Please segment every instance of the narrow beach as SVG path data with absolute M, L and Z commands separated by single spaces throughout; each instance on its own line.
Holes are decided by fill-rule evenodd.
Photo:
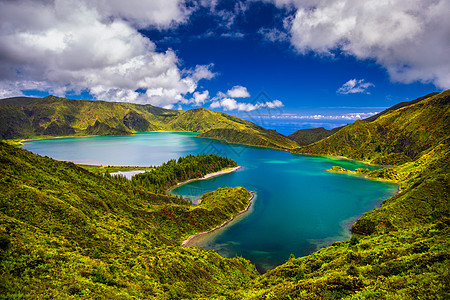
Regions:
M 199 236 L 211 233 L 225 226 L 231 222 L 238 216 L 248 211 L 252 204 L 252 200 L 253 200 L 255 196 L 255 192 L 251 190 L 251 196 L 249 199 L 249 203 L 245 209 L 239 212 L 232 216 L 232 218 L 226 221 L 220 225 L 208 231 L 202 232 L 192 235 L 187 239 L 183 241 L 182 246 L 185 247 L 191 247 L 190 242 L 195 238 Z

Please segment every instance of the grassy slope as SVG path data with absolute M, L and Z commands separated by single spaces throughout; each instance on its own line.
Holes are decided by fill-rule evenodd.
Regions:
M 401 102 L 377 114 L 372 116 L 365 119 L 363 120 L 366 122 L 372 122 L 374 121 L 381 116 L 386 114 L 392 111 L 408 106 L 412 105 L 430 97 L 434 96 L 438 94 L 439 93 L 435 92 L 429 94 L 410 101 Z
M 320 128 L 302 129 L 297 131 L 287 136 L 301 146 L 306 146 L 312 144 L 328 137 L 332 135 L 344 127 L 338 127 L 331 130 L 328 130 L 322 127 L 318 127 Z M 439 93 L 431 93 L 427 95 L 416 99 L 411 101 L 403 102 L 397 104 L 377 114 L 363 120 L 365 122 L 372 122 L 384 115 L 388 113 L 404 107 L 412 105 L 417 103 L 423 100 L 438 94 Z
M 239 258 L 231 259 L 221 258 L 216 252 L 192 248 L 182 248 L 178 245 L 191 234 L 203 231 L 217 226 L 247 206 L 251 194 L 242 188 L 226 188 L 207 195 L 204 204 L 194 207 L 175 197 L 152 194 L 143 189 L 124 186 L 107 178 L 93 174 L 71 163 L 54 161 L 0 142 L 0 259 L 0 294 L 8 297 L 55 298 L 85 297 L 126 299 L 131 297 L 146 298 L 154 297 L 171 298 L 195 297 L 203 295 L 232 295 L 237 288 L 241 288 L 258 273 L 249 262 Z M 219 200 L 226 198 L 226 202 Z
M 343 128 L 331 136 L 313 144 L 298 149 L 294 152 L 308 154 L 335 155 L 387 165 L 398 165 L 418 158 L 422 153 L 438 144 L 450 131 L 450 90 L 441 93 L 421 101 L 415 104 L 391 111 L 381 116 L 372 122 L 357 121 Z
M 342 298 L 361 299 L 448 299 L 450 295 L 450 252 L 450 228 L 449 202 L 450 196 L 450 146 L 446 141 L 434 147 L 415 161 L 401 166 L 369 173 L 370 177 L 401 180 L 403 192 L 385 201 L 380 208 L 367 213 L 354 224 L 352 230 L 356 233 L 349 242 L 338 242 L 306 257 L 296 259 L 292 258 L 286 263 L 268 272 L 254 282 L 253 289 L 242 291 L 242 298 L 259 299 L 338 299 Z M 349 176 L 337 174 L 335 176 Z
M 59 162 L 1 143 L 1 165 L 0 246 L 0 290 L 3 295 L 14 296 L 76 298 L 82 296 L 106 298 L 152 297 L 167 298 L 225 297 L 238 299 L 339 298 L 373 299 L 378 298 L 413 299 L 425 295 L 430 298 L 444 299 L 448 296 L 449 260 L 449 221 L 448 209 L 450 169 L 449 143 L 441 143 L 417 161 L 368 175 L 379 178 L 397 176 L 405 185 L 402 193 L 386 201 L 381 208 L 368 213 L 353 226 L 354 231 L 364 235 L 345 242 L 339 242 L 306 257 L 291 260 L 262 276 L 257 275 L 253 266 L 243 259 L 224 259 L 212 251 L 176 246 L 189 235 L 213 227 L 247 205 L 249 194 L 243 188 L 223 189 L 205 195 L 200 206 L 193 208 L 177 198 L 151 194 L 143 190 L 119 185 L 115 182 L 88 172 L 70 163 Z
M 210 111 L 202 108 L 189 110 L 185 112 L 164 109 L 148 105 L 99 101 L 73 100 L 49 96 L 42 99 L 28 98 L 23 97 L 0 100 L 0 138 L 7 139 L 43 137 L 81 135 L 126 135 L 138 131 L 142 132 L 159 130 L 208 132 L 204 137 L 208 137 L 220 139 L 227 141 L 268 147 L 292 149 L 299 146 L 286 137 L 274 131 L 267 130 L 250 122 L 222 113 Z M 222 134 L 224 129 L 228 130 L 226 135 Z
M 287 263 L 272 270 L 256 280 L 252 290 L 241 291 L 244 298 L 295 299 L 314 299 L 318 298 L 333 299 L 343 298 L 362 299 L 446 299 L 450 298 L 449 275 L 450 266 L 449 241 L 450 158 L 448 106 L 450 92 L 446 91 L 412 105 L 403 107 L 380 116 L 373 122 L 357 122 L 344 128 L 334 135 L 303 149 L 305 153 L 341 155 L 373 161 L 392 152 L 389 162 L 399 164 L 403 161 L 408 161 L 398 166 L 369 172 L 357 169 L 355 173 L 371 178 L 400 181 L 402 193 L 384 201 L 381 207 L 365 214 L 353 225 L 352 230 L 355 234 L 350 241 L 335 243 L 331 246 L 303 258 L 292 258 Z M 339 172 L 345 171 L 334 168 Z

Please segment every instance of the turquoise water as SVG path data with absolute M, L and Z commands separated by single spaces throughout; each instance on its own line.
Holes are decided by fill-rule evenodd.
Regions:
M 168 160 L 189 154 L 210 153 L 229 157 L 235 160 L 242 168 L 236 172 L 212 178 L 208 180 L 196 181 L 178 187 L 174 192 L 192 200 L 198 199 L 203 193 L 227 186 L 243 186 L 249 190 L 255 191 L 257 196 L 250 211 L 220 230 L 196 240 L 194 244 L 209 249 L 214 249 L 222 255 L 227 257 L 242 256 L 249 259 L 263 272 L 285 262 L 292 252 L 296 257 L 306 255 L 337 240 L 344 240 L 349 238 L 348 226 L 360 215 L 377 207 L 381 201 L 394 195 L 398 189 L 395 184 L 368 180 L 349 175 L 324 172 L 335 164 L 351 170 L 359 167 L 376 168 L 354 161 L 311 156 L 296 155 L 283 151 L 225 143 L 215 140 L 196 138 L 196 133 L 177 133 L 157 132 L 155 133 L 142 133 L 131 136 L 70 138 L 26 142 L 24 147 L 32 152 L 58 159 L 88 164 L 141 166 L 158 165 Z

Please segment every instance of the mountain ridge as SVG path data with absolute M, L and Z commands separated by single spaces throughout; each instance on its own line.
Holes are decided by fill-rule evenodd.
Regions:
M 250 141 L 255 141 L 255 143 L 247 142 L 247 144 L 267 147 L 292 149 L 299 146 L 286 137 L 274 131 L 268 130 L 251 122 L 223 113 L 200 108 L 185 111 L 164 109 L 150 105 L 142 105 L 130 103 L 66 99 L 52 96 L 41 98 L 17 97 L 0 100 L 0 138 L 5 139 L 68 136 L 107 135 L 129 135 L 135 132 L 168 131 L 190 131 L 209 134 L 199 137 L 207 137 L 219 139 L 231 142 L 245 142 L 241 140 L 232 139 L 217 134 L 217 130 L 228 129 L 245 132 Z
M 332 135 L 346 126 L 341 126 L 328 130 L 322 127 L 315 128 L 301 129 L 296 131 L 287 137 L 297 142 L 301 146 L 306 146 L 312 144 L 328 137 Z M 431 93 L 413 100 L 398 103 L 368 118 L 362 119 L 362 121 L 368 122 L 372 122 L 384 115 L 392 111 L 408 106 L 412 105 L 433 96 L 440 94 L 436 92 Z

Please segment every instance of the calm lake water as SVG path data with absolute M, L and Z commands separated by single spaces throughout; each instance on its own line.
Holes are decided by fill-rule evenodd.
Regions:
M 205 153 L 226 156 L 236 161 L 242 168 L 236 172 L 200 181 L 195 181 L 179 187 L 172 192 L 194 201 L 204 193 L 223 187 L 243 186 L 257 195 L 249 212 L 242 215 L 227 226 L 195 241 L 195 245 L 214 250 L 226 257 L 242 256 L 249 259 L 263 272 L 285 262 L 292 252 L 296 257 L 306 255 L 335 241 L 348 239 L 350 235 L 348 228 L 362 214 L 375 208 L 384 200 L 394 195 L 397 191 L 397 184 L 368 180 L 349 175 L 324 172 L 335 165 L 354 170 L 359 167 L 376 168 L 355 161 L 311 156 L 296 155 L 283 151 L 232 144 L 209 139 L 196 138 L 196 133 L 155 132 L 115 137 L 89 137 L 67 138 L 26 142 L 24 148 L 41 155 L 45 155 L 60 160 L 65 160 L 86 164 L 139 166 L 159 165 L 170 159 L 191 154 Z

